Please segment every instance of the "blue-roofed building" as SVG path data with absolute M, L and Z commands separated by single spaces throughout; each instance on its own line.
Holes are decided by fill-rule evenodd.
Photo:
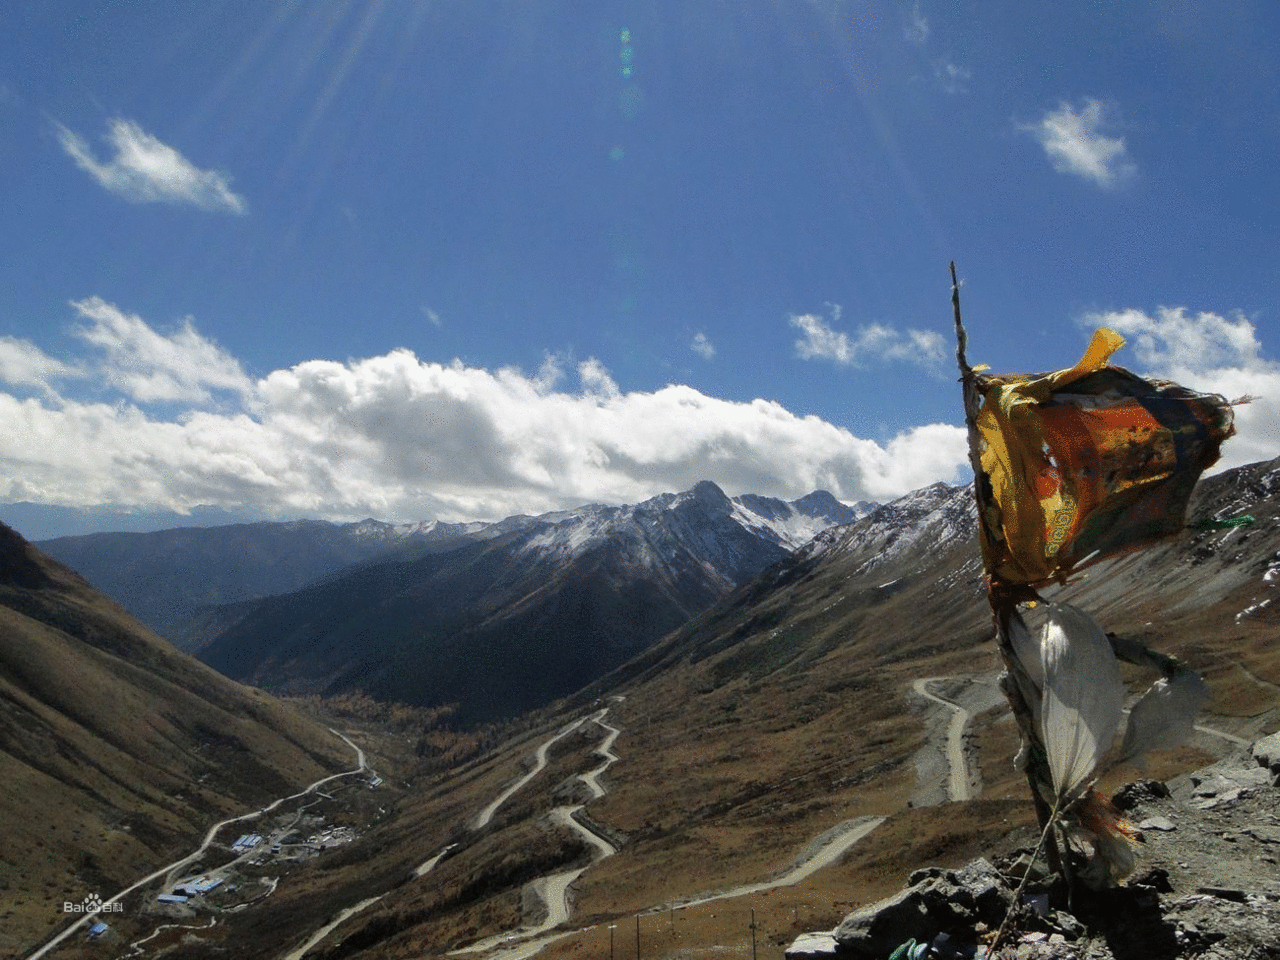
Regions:
M 89 929 L 88 934 L 88 938 L 97 938 L 106 932 L 110 928 L 104 922 L 98 921 L 93 924 Z

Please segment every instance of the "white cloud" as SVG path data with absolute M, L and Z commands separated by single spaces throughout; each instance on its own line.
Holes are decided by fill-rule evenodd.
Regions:
M 585 394 L 603 401 L 619 399 L 620 394 L 619 388 L 602 363 L 594 358 L 589 358 L 578 365 L 578 374 Z
M 939 424 L 917 427 L 881 445 L 813 416 L 799 417 L 773 401 L 723 401 L 678 384 L 650 392 L 622 392 L 599 359 L 578 362 L 568 383 L 563 359 L 549 355 L 537 373 L 424 362 L 407 350 L 346 362 L 313 359 L 249 382 L 238 363 L 187 324 L 169 336 L 96 297 L 77 304 L 90 340 L 106 351 L 106 363 L 86 371 L 129 399 L 94 403 L 52 393 L 59 368 L 48 366 L 45 395 L 32 399 L 0 391 L 0 472 L 25 499 L 64 505 L 180 510 L 206 505 L 262 515 L 306 515 L 348 520 L 371 515 L 392 519 L 492 519 L 598 502 L 633 502 L 710 478 L 729 491 L 797 497 L 821 486 L 843 499 L 886 499 L 939 479 L 960 480 L 968 469 L 962 428 Z M 155 398 L 189 403 L 180 411 L 145 405 Z M 216 389 L 224 392 L 224 406 L 200 409 Z
M 1092 98 L 1085 98 L 1079 111 L 1063 101 L 1058 110 L 1049 112 L 1036 124 L 1020 125 L 1019 129 L 1032 134 L 1041 144 L 1056 170 L 1081 176 L 1103 187 L 1110 187 L 1132 176 L 1137 168 L 1128 158 L 1124 139 L 1105 136 L 1101 131 L 1107 122 L 1102 103 Z
M 1236 435 L 1225 443 L 1219 470 L 1280 456 L 1280 362 L 1265 358 L 1253 324 L 1240 313 L 1229 317 L 1209 312 L 1190 314 L 1184 307 L 1160 308 L 1152 316 L 1136 309 L 1089 314 L 1081 322 L 1089 326 L 1107 326 L 1125 336 L 1136 357 L 1141 375 L 1171 380 L 1198 391 L 1221 394 L 1229 400 L 1248 395 L 1255 401 L 1235 408 Z M 1123 351 L 1112 360 L 1127 367 Z
M 841 365 L 862 366 L 867 359 L 904 361 L 935 368 L 943 359 L 945 340 L 935 332 L 910 329 L 903 331 L 877 324 L 861 327 L 854 336 L 835 330 L 817 314 L 789 315 L 789 322 L 805 335 L 794 342 L 797 355 L 803 359 L 830 359 Z M 832 305 L 832 319 L 837 323 L 841 314 L 838 305 Z
M 0 382 L 18 386 L 40 386 L 48 388 L 52 383 L 65 378 L 82 376 L 82 370 L 50 357 L 29 341 L 6 336 L 0 338 Z
M 86 323 L 75 330 L 79 337 L 101 350 L 105 355 L 101 370 L 103 378 L 110 386 L 139 402 L 178 401 L 205 403 L 212 399 L 211 390 L 229 391 L 247 397 L 254 387 L 236 359 L 196 331 L 190 320 L 186 320 L 179 329 L 168 335 L 157 332 L 139 316 L 124 313 L 96 296 L 71 304 Z
M 928 19 L 924 16 L 920 0 L 913 0 L 910 12 L 910 20 L 904 31 L 905 38 L 912 43 L 923 44 L 927 42 L 930 31 Z
M 99 161 L 81 137 L 61 124 L 57 125 L 58 138 L 64 150 L 105 189 L 133 202 L 161 202 L 190 205 L 206 210 L 245 214 L 248 208 L 245 199 L 232 191 L 227 177 L 220 172 L 200 170 L 174 149 L 144 131 L 135 123 L 121 119 L 111 120 L 107 139 L 115 151 L 115 156 L 107 162 Z
M 714 345 L 704 333 L 698 332 L 693 339 L 691 345 L 691 349 L 700 356 L 707 360 L 711 360 L 716 355 L 716 349 Z
M 438 312 L 424 305 L 421 308 L 422 313 L 432 325 L 438 328 L 443 325 L 442 318 Z

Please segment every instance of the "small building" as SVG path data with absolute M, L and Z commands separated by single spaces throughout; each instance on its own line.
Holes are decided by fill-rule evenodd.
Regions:
M 263 838 L 259 835 L 253 834 L 241 835 L 231 847 L 234 852 L 241 853 L 254 848 L 260 844 Z
M 223 879 L 217 878 L 208 878 L 205 874 L 191 880 L 185 881 L 174 888 L 174 894 L 190 898 L 203 895 L 211 891 L 223 883 Z
M 162 903 L 181 904 L 188 902 L 189 898 L 188 896 L 175 893 L 171 894 L 161 894 L 156 897 L 157 901 Z
M 92 939 L 101 936 L 109 930 L 109 926 L 103 922 L 99 921 L 93 924 L 89 929 L 88 933 L 88 937 Z

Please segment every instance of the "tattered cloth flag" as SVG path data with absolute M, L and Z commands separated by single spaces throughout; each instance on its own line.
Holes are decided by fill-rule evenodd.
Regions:
M 979 489 L 981 540 L 985 566 L 993 583 L 1037 586 L 1064 579 L 1071 573 L 1117 553 L 1151 544 L 1182 529 L 1188 500 L 1201 472 L 1218 460 L 1221 443 L 1233 433 L 1231 406 L 1222 396 L 1198 393 L 1167 381 L 1147 380 L 1106 362 L 1125 342 L 1119 334 L 1101 327 L 1075 366 L 1047 374 L 990 376 L 969 370 L 979 405 L 972 418 L 982 479 Z

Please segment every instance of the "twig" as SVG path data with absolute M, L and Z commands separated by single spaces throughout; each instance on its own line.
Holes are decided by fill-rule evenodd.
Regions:
M 1045 847 L 1049 833 L 1057 820 L 1061 802 L 1060 798 L 1055 804 L 1033 853 L 1023 877 L 1014 893 L 1014 901 L 1004 918 L 990 947 L 990 955 L 994 957 L 1004 935 L 1011 918 L 1017 910 L 1020 904 L 1022 894 L 1026 886 L 1036 861 Z

